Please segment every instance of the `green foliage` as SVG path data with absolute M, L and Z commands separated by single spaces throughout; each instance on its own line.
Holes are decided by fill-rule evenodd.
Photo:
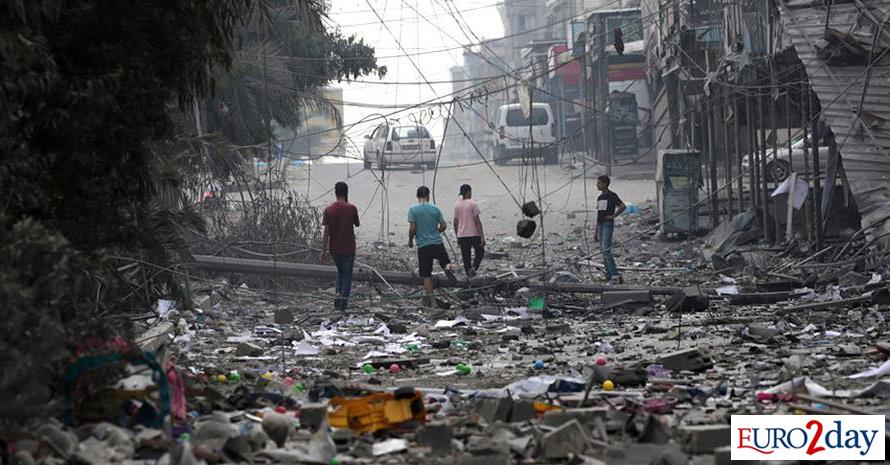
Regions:
M 14 421 L 46 412 L 63 364 L 77 342 L 88 336 L 128 335 L 121 313 L 146 310 L 158 294 L 183 297 L 175 267 L 190 257 L 181 229 L 202 230 L 204 222 L 189 200 L 210 181 L 245 181 L 244 159 L 255 152 L 236 144 L 267 142 L 273 123 L 292 127 L 299 122 L 300 105 L 312 103 L 316 88 L 333 79 L 379 71 L 370 46 L 322 28 L 323 3 L 316 0 L 151 0 L 129 1 L 91 0 L 9 0 L 0 3 L 0 238 L 0 317 L 5 321 L 0 332 L 0 393 L 0 419 Z M 276 225 L 274 241 L 287 236 L 291 228 L 309 237 L 317 228 L 317 215 L 305 215 L 286 198 L 254 204 L 241 215 L 244 231 Z M 203 107 L 212 134 L 198 137 L 182 134 L 195 107 Z M 115 268 L 117 257 L 133 257 L 142 265 Z
M 186 252 L 173 228 L 188 219 L 177 190 L 180 182 L 152 145 L 176 137 L 169 104 L 181 104 L 212 91 L 214 72 L 231 64 L 235 27 L 247 10 L 248 0 L 199 0 L 118 2 L 99 0 L 0 1 L 0 136 L 0 271 L 0 354 L 1 419 L 12 421 L 46 412 L 66 359 L 71 357 L 73 346 L 89 335 L 104 337 L 128 332 L 119 313 L 150 308 L 149 294 L 127 287 L 107 258 L 114 255 L 138 256 L 151 263 L 176 263 Z M 176 286 L 171 277 L 152 272 L 144 274 L 138 285 L 158 287 L 169 294 Z
M 152 188 L 152 161 L 147 142 L 174 136 L 167 102 L 188 100 L 193 95 L 211 90 L 214 69 L 230 63 L 234 27 L 246 6 L 245 0 L 214 0 L 115 2 L 92 0 L 66 1 L 48 0 L 39 2 L 3 2 L 0 11 L 0 107 L 11 110 L 0 113 L 0 198 L 5 199 L 4 209 L 14 217 L 30 216 L 61 232 L 74 247 L 91 250 L 101 247 L 133 246 L 141 222 L 145 221 Z
M 91 327 L 90 333 L 96 334 L 95 325 L 102 315 L 113 309 L 109 304 L 114 300 L 107 297 L 117 295 L 113 280 L 102 279 L 103 272 L 88 273 L 85 266 L 96 264 L 73 251 L 65 238 L 29 218 L 13 223 L 7 217 L 0 215 L 0 234 L 9 239 L 0 244 L 0 301 L 4 307 L 3 329 L 0 333 L 0 392 L 5 393 L 0 399 L 0 418 L 11 423 L 53 412 L 55 406 L 50 402 L 58 390 L 65 361 L 73 344 Z
M 313 1 L 265 0 L 257 5 L 249 20 L 239 30 L 236 51 L 231 69 L 218 74 L 218 92 L 203 104 L 209 130 L 219 132 L 235 145 L 246 146 L 265 143 L 273 136 L 273 123 L 291 129 L 297 128 L 301 121 L 303 108 L 321 109 L 333 114 L 337 110 L 317 91 L 331 81 L 362 76 L 375 72 L 383 74 L 386 68 L 377 66 L 373 48 L 354 36 L 344 36 L 338 31 L 326 31 L 321 22 L 324 12 L 322 3 Z

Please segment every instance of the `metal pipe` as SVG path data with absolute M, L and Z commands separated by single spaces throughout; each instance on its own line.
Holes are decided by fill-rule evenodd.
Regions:
M 740 147 L 739 119 L 740 115 L 739 99 L 737 94 L 733 94 L 732 100 L 733 102 L 733 124 L 734 154 L 737 171 L 739 175 L 737 180 L 738 198 L 738 210 L 740 213 L 745 211 L 744 196 L 744 180 L 742 175 L 743 171 L 742 154 Z
M 808 125 L 811 115 L 809 97 L 809 88 L 807 84 L 803 84 L 800 96 L 803 117 L 801 122 L 804 143 L 803 150 L 804 172 L 804 177 L 807 183 L 808 195 L 804 206 L 807 237 L 807 241 L 812 241 L 814 236 L 812 228 L 813 226 L 813 213 L 812 208 L 814 203 L 812 197 L 809 192 L 812 188 L 812 177 L 810 165 L 810 150 L 812 150 L 812 143 L 808 141 L 811 139 Z
M 823 242 L 822 213 L 821 209 L 822 199 L 822 189 L 820 175 L 819 149 L 820 145 L 819 122 L 819 117 L 818 110 L 814 104 L 815 91 L 811 91 L 808 98 L 810 105 L 811 111 L 815 116 L 812 120 L 813 144 L 813 171 L 814 193 L 814 204 L 815 210 L 814 214 L 816 242 L 818 250 L 823 247 Z
M 336 278 L 337 271 L 335 266 L 236 258 L 201 255 L 195 255 L 192 266 L 208 271 L 267 274 L 331 280 Z M 465 280 L 453 282 L 441 277 L 434 277 L 434 284 L 439 288 L 450 287 L 465 288 L 489 286 L 514 283 L 528 288 L 533 291 L 543 291 L 577 293 L 600 293 L 619 290 L 633 290 L 646 289 L 657 295 L 672 295 L 681 289 L 674 287 L 660 287 L 622 286 L 587 283 L 551 283 L 528 280 L 499 280 L 494 278 L 476 279 L 471 283 Z M 361 268 L 353 273 L 353 281 L 362 282 L 382 282 L 382 278 L 390 284 L 409 285 L 421 285 L 422 280 L 413 273 L 405 272 L 380 270 L 376 272 Z
M 763 238 L 765 241 L 772 242 L 772 236 L 769 225 L 769 205 L 767 159 L 767 155 L 766 151 L 767 143 L 766 136 L 762 128 L 764 119 L 764 115 L 763 100 L 762 96 L 757 96 L 758 122 L 759 147 L 760 175 L 760 190 L 762 210 Z
M 710 163 L 710 182 L 711 186 L 710 190 L 711 200 L 711 216 L 712 228 L 716 228 L 718 223 L 718 218 L 720 205 L 718 197 L 719 195 L 717 173 L 717 160 L 714 141 L 715 142 L 713 125 L 715 113 L 712 105 L 708 105 L 706 110 L 707 132 L 707 144 L 709 152 L 708 159 Z

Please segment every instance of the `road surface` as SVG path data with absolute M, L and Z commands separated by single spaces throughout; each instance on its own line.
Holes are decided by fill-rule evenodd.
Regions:
M 486 235 L 490 238 L 515 237 L 515 224 L 523 217 L 517 204 L 537 199 L 537 192 L 531 169 L 525 169 L 519 165 L 496 166 L 462 161 L 463 166 L 443 161 L 437 175 L 431 171 L 404 169 L 381 171 L 364 169 L 361 163 L 354 160 L 346 162 L 342 160 L 320 160 L 308 165 L 289 166 L 288 175 L 291 189 L 307 193 L 314 206 L 322 207 L 334 200 L 333 187 L 337 181 L 346 181 L 350 188 L 350 201 L 358 207 L 362 226 L 356 231 L 359 243 L 369 244 L 389 237 L 389 241 L 401 245 L 407 242 L 407 209 L 416 202 L 415 194 L 417 186 L 426 185 L 433 189 L 435 203 L 442 208 L 450 229 L 453 206 L 458 197 L 459 185 L 466 183 L 473 185 L 473 197 L 480 205 Z M 590 168 L 587 177 L 587 203 L 584 194 L 584 178 L 580 169 L 568 170 L 556 165 L 538 166 L 545 217 L 545 230 L 567 232 L 584 223 L 586 210 L 591 212 L 588 225 L 592 228 L 595 221 L 596 177 L 603 172 L 602 167 Z M 623 180 L 622 171 L 616 170 L 611 188 L 627 203 L 639 203 L 656 197 L 654 180 L 642 180 L 647 165 L 623 168 L 632 180 Z

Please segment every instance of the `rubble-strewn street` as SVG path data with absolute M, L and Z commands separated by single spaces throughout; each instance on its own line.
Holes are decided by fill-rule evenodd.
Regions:
M 170 428 L 179 444 L 167 459 L 172 463 L 248 461 L 263 463 L 595 463 L 729 463 L 729 414 L 884 414 L 890 386 L 882 377 L 887 374 L 887 283 L 879 268 L 858 271 L 805 267 L 807 252 L 789 253 L 759 269 L 756 262 L 716 274 L 700 252 L 715 244 L 711 236 L 667 243 L 654 240 L 652 204 L 644 203 L 638 212 L 625 217 L 621 238 L 638 236 L 619 255 L 629 284 L 612 286 L 600 294 L 534 293 L 511 277 L 490 288 L 452 290 L 449 310 L 421 309 L 411 287 L 359 284 L 347 316 L 331 311 L 332 291 L 254 290 L 243 284 L 210 277 L 193 285 L 196 305 L 193 309 L 161 308 L 162 318 L 145 321 L 150 335 L 139 341 L 146 349 L 167 351 L 178 375 L 170 380 L 171 408 L 184 401 Z M 149 463 L 166 449 L 163 430 L 139 427 L 129 432 L 102 425 L 80 430 L 65 456 L 49 449 L 33 453 L 95 463 L 115 458 Z M 339 398 L 358 399 L 379 391 L 401 393 L 407 388 L 422 400 L 404 408 L 426 413 L 391 426 L 384 420 L 396 411 L 348 413 L 348 424 L 333 429 Z M 517 272 L 533 257 L 538 244 L 501 238 L 489 247 L 493 256 L 478 279 Z M 553 260 L 566 265 L 560 280 L 586 279 L 599 263 L 587 260 L 555 231 L 550 242 Z M 670 296 L 654 295 L 648 287 L 696 288 L 708 307 L 694 312 Z M 142 374 L 122 382 L 132 390 L 152 379 Z M 361 258 L 373 264 L 378 250 Z M 529 304 L 539 298 L 545 302 L 540 309 Z
M 888 463 L 890 400 L 890 0 L 809 1 L 691 0 L 177 0 L 45 0 L 0 3 L 0 273 L 0 465 L 371 465 L 728 465 L 732 463 Z

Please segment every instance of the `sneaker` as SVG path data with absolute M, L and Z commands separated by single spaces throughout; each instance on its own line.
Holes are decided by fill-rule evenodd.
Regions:
M 476 276 L 476 270 L 472 269 L 467 270 L 466 275 L 471 278 Z

